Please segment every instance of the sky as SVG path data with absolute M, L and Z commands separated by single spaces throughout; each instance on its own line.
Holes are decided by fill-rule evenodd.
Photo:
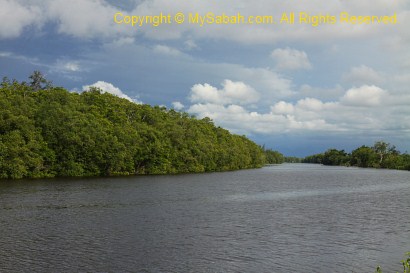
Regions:
M 146 0 L 0 0 L 0 76 L 23 81 L 35 70 L 39 70 L 56 86 L 62 86 L 73 92 L 83 92 L 92 85 L 134 102 L 163 106 L 186 112 L 199 118 L 210 117 L 216 125 L 228 129 L 235 134 L 245 135 L 257 143 L 290 156 L 304 156 L 322 152 L 330 148 L 343 149 L 349 152 L 362 145 L 372 146 L 376 141 L 382 140 L 394 144 L 402 153 L 410 150 L 410 0 L 257 0 Z M 342 21 L 341 13 L 353 16 L 388 16 L 388 24 L 375 22 L 367 24 Z M 136 25 L 126 24 L 128 16 L 134 16 L 134 21 L 161 14 L 166 18 L 157 27 L 147 21 L 137 21 Z M 215 24 L 223 13 L 233 19 L 243 16 L 245 22 Z M 209 18 L 202 26 L 188 19 L 197 15 Z M 268 20 L 259 24 L 255 23 L 256 18 L 262 20 L 262 15 Z M 293 12 L 295 20 L 293 24 L 288 20 Z M 180 18 L 182 13 L 185 22 L 177 22 Z

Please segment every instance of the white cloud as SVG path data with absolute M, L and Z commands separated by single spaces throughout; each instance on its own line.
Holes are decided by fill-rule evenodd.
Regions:
M 342 77 L 345 82 L 348 82 L 355 85 L 364 84 L 378 84 L 383 83 L 384 79 L 383 75 L 382 75 L 373 69 L 365 65 L 363 65 L 356 67 L 352 67 L 351 70 Z
M 410 115 L 410 109 L 404 105 L 410 105 L 410 96 L 400 96 L 394 95 L 376 86 L 361 86 L 363 87 L 349 89 L 338 99 L 327 102 L 314 98 L 307 97 L 293 102 L 282 100 L 272 105 L 269 112 L 256 112 L 251 110 L 244 105 L 224 104 L 215 100 L 201 101 L 190 106 L 188 112 L 196 115 L 201 118 L 208 116 L 213 119 L 215 123 L 239 134 L 277 134 L 302 132 L 305 134 L 309 132 L 325 134 L 344 134 L 352 136 L 366 134 L 382 135 L 393 128 L 400 130 L 400 135 L 406 135 L 410 138 L 410 119 L 406 118 L 397 119 L 399 116 L 406 117 Z M 191 95 L 196 90 L 192 89 Z M 390 122 L 395 119 L 395 123 Z
M 184 43 L 185 46 L 187 50 L 189 50 L 200 49 L 198 45 L 196 44 L 194 40 L 190 39 L 188 41 L 187 39 Z
M 384 7 L 385 8 L 385 12 L 388 12 L 400 10 L 401 7 L 406 6 L 406 0 L 399 0 L 392 2 L 388 0 L 372 0 L 371 2 L 363 1 L 361 1 L 349 2 L 347 6 L 348 6 L 350 10 L 366 11 L 366 10 L 370 13 L 368 14 L 376 13 L 382 11 Z M 369 5 L 369 3 L 371 3 L 374 5 Z
M 218 89 L 206 83 L 204 84 L 198 84 L 194 85 L 191 89 L 191 95 L 190 100 L 193 102 L 211 102 L 224 104 L 223 97 L 220 96 L 219 93 Z
M 101 38 L 108 37 L 115 37 L 119 34 L 124 32 L 124 30 L 113 22 L 113 15 L 120 10 L 112 6 L 101 0 L 72 0 L 68 1 L 64 0 L 55 0 L 51 1 L 48 1 L 45 7 L 46 13 L 53 20 L 57 23 L 59 33 L 61 33 L 83 38 L 97 37 Z
M 299 101 L 294 104 L 289 102 L 281 101 L 270 107 L 271 112 L 267 113 L 259 113 L 245 108 L 257 100 L 245 102 L 247 98 L 253 98 L 252 94 L 260 94 L 253 89 L 249 89 L 244 83 L 225 80 L 223 84 L 224 88 L 220 90 L 208 84 L 200 84 L 194 85 L 191 89 L 190 99 L 194 104 L 189 107 L 188 112 L 196 115 L 201 118 L 205 117 L 209 117 L 220 125 L 225 127 L 236 133 L 246 134 L 259 133 L 267 134 L 272 133 L 288 132 L 294 130 L 312 130 L 319 131 L 332 129 L 333 130 L 338 129 L 333 125 L 327 123 L 320 115 L 312 114 L 315 111 L 328 107 L 328 104 L 322 102 L 316 99 L 307 98 Z M 238 89 L 244 92 L 233 93 Z M 236 95 L 235 99 L 231 99 L 233 94 Z
M 54 64 L 50 66 L 50 70 L 53 72 L 63 73 L 63 74 L 76 72 L 80 72 L 84 70 L 81 66 L 80 61 L 64 59 L 58 59 Z
M 323 110 L 324 106 L 324 103 L 321 101 L 317 99 L 313 98 L 305 98 L 298 101 L 296 106 L 301 109 L 303 109 L 309 111 L 314 111 L 314 112 Z
M 274 100 L 285 97 L 289 97 L 295 94 L 293 90 L 293 84 L 291 80 L 286 78 L 282 75 L 271 70 L 267 68 L 252 68 L 244 67 L 236 65 L 231 65 L 227 66 L 219 65 L 215 68 L 221 69 L 220 73 L 224 73 L 224 75 L 230 75 L 231 79 L 233 77 L 241 79 L 246 79 L 246 82 L 258 91 L 265 100 L 266 103 L 270 103 Z
M 224 96 L 231 99 L 232 102 L 235 102 L 241 104 L 247 104 L 257 102 L 259 99 L 259 93 L 255 91 L 252 87 L 242 82 L 234 82 L 230 80 L 225 80 L 222 84 L 223 88 Z
M 124 46 L 131 45 L 134 43 L 135 43 L 135 38 L 131 37 L 121 37 L 115 40 L 111 43 L 111 46 L 115 47 L 119 47 L 120 48 Z
M 181 110 L 185 107 L 184 106 L 181 102 L 177 101 L 173 102 L 172 101 L 173 108 L 176 110 Z
M 225 13 L 234 15 L 240 12 L 243 16 L 272 15 L 278 22 L 283 12 L 295 12 L 298 17 L 300 11 L 308 12 L 310 16 L 316 16 L 320 14 L 328 14 L 338 16 L 340 12 L 345 11 L 352 15 L 371 14 L 382 14 L 391 15 L 396 12 L 399 22 L 405 22 L 409 16 L 407 0 L 392 1 L 384 0 L 345 1 L 328 1 L 324 3 L 322 0 L 300 0 L 296 7 L 292 1 L 282 1 L 260 0 L 257 5 L 245 0 L 238 0 L 234 2 L 192 1 L 185 1 L 171 2 L 167 0 L 136 1 L 133 9 L 122 10 L 104 0 L 38 0 L 34 1 L 12 0 L 0 0 L 2 23 L 0 27 L 0 37 L 5 38 L 20 36 L 24 27 L 31 26 L 41 27 L 45 23 L 51 23 L 56 25 L 59 32 L 81 38 L 118 38 L 118 36 L 138 37 L 142 34 L 146 37 L 158 40 L 178 39 L 187 35 L 192 39 L 221 39 L 247 43 L 262 43 L 269 44 L 284 40 L 289 41 L 298 41 L 318 43 L 336 39 L 342 41 L 349 38 L 360 39 L 367 37 L 379 37 L 384 34 L 402 41 L 409 40 L 410 32 L 405 23 L 394 27 L 399 30 L 393 34 L 389 25 L 371 25 L 331 24 L 315 27 L 310 24 L 298 23 L 293 25 L 279 24 L 272 26 L 271 24 L 211 25 L 200 27 L 194 24 L 164 24 L 158 27 L 149 26 L 137 27 L 132 27 L 128 25 L 118 25 L 113 22 L 113 17 L 116 12 L 120 11 L 128 15 L 154 15 L 162 13 L 173 15 L 181 11 L 188 17 L 189 13 L 198 12 L 201 16 L 211 11 L 216 15 Z M 267 6 L 272 13 L 267 12 Z
M 0 38 L 14 38 L 20 36 L 24 28 L 33 25 L 38 27 L 42 25 L 44 19 L 41 12 L 41 9 L 37 6 L 29 4 L 30 5 L 23 5 L 18 2 L 11 0 L 0 0 L 0 16 L 1 20 L 0 29 Z
M 274 114 L 280 114 L 278 115 L 285 114 L 290 114 L 294 113 L 294 108 L 293 104 L 285 102 L 286 101 L 281 101 L 275 104 L 276 105 L 271 106 L 271 112 Z
M 81 71 L 79 64 L 76 62 L 67 62 L 64 66 L 65 69 L 69 71 L 78 72 L 76 71 Z
M 43 65 L 48 68 L 49 73 L 55 73 L 67 79 L 70 79 L 70 81 L 77 81 L 75 82 L 81 81 L 82 77 L 80 72 L 88 71 L 88 70 L 82 62 L 77 60 L 72 60 L 64 58 L 62 59 L 58 59 L 52 64 Z
M 182 54 L 183 53 L 174 48 L 168 46 L 162 45 L 156 45 L 155 47 L 154 45 L 153 51 L 157 53 L 172 56 L 178 56 Z
M 389 26 L 375 25 L 329 24 L 323 24 L 315 27 L 310 23 L 297 23 L 293 25 L 279 24 L 273 25 L 269 24 L 215 25 L 207 25 L 200 27 L 194 24 L 166 25 L 155 28 L 143 28 L 144 33 L 148 37 L 159 40 L 170 39 L 178 39 L 186 34 L 195 39 L 221 39 L 247 43 L 273 43 L 284 40 L 309 42 L 322 44 L 329 40 L 335 39 L 342 41 L 349 38 L 360 39 L 367 37 L 376 37 L 383 33 L 388 32 Z M 245 0 L 237 0 L 234 4 L 230 2 L 196 1 L 185 1 L 176 3 L 165 0 L 142 1 L 131 13 L 136 14 L 158 14 L 163 11 L 172 14 L 182 12 L 187 16 L 191 11 L 204 16 L 207 12 L 212 12 L 216 15 L 226 13 L 234 15 L 239 12 L 244 16 L 265 15 L 272 15 L 276 21 L 279 21 L 283 12 L 295 12 L 297 21 L 299 12 L 307 12 L 310 16 L 329 15 L 339 16 L 340 12 L 348 12 L 352 15 L 371 14 L 382 14 L 391 15 L 396 11 L 400 20 L 404 22 L 402 16 L 408 8 L 406 0 L 398 0 L 393 3 L 387 0 L 374 1 L 364 0 L 359 3 L 348 1 L 330 1 L 324 2 L 320 0 L 299 0 L 297 7 L 293 1 L 282 1 L 260 0 L 257 5 Z M 408 34 L 408 30 L 403 30 Z
M 268 113 L 259 113 L 254 111 L 250 111 L 242 106 L 236 105 L 230 105 L 226 106 L 208 103 L 209 104 L 193 104 L 188 110 L 188 112 L 196 115 L 200 118 L 209 117 L 214 120 L 217 124 L 227 128 L 233 132 L 240 134 L 278 134 L 293 131 L 299 131 L 304 130 L 315 131 L 338 130 L 334 125 L 326 123 L 325 119 L 318 118 L 314 118 L 307 120 L 303 120 L 294 115 L 288 114 L 277 114 L 272 112 Z
M 12 53 L 10 52 L 0 52 L 0 57 L 12 57 Z
M 365 85 L 358 88 L 353 88 L 349 89 L 341 99 L 340 101 L 346 105 L 355 106 L 377 106 L 381 104 L 383 98 L 387 96 L 387 91 L 384 90 L 376 86 L 372 85 L 372 86 Z
M 305 51 L 301 51 L 287 47 L 288 48 L 282 49 L 278 48 L 278 49 L 273 50 L 270 56 L 275 60 L 276 64 L 276 68 L 280 70 L 290 70 L 305 69 L 309 69 L 312 67 L 309 60 L 307 55 Z
M 117 96 L 121 98 L 124 98 L 130 101 L 139 103 L 138 102 L 138 101 L 132 99 L 127 95 L 123 93 L 120 89 L 116 87 L 112 84 L 104 81 L 98 81 L 95 83 L 90 85 L 86 85 L 82 87 L 83 91 L 87 91 L 92 87 L 100 88 L 103 92 L 106 92 Z
M 206 83 L 204 84 L 198 84 L 194 85 L 191 89 L 191 93 L 190 100 L 193 102 L 199 102 L 221 104 L 221 105 L 228 104 L 239 104 L 241 105 L 254 103 L 259 100 L 259 93 L 255 91 L 252 87 L 242 82 L 234 82 L 230 80 L 225 80 L 222 84 L 222 89 L 218 90 L 217 88 L 210 85 Z

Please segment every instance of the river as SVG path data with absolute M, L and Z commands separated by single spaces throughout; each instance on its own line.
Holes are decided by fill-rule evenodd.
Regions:
M 402 271 L 400 262 L 405 252 L 410 250 L 410 172 L 402 171 L 333 167 L 305 164 L 283 164 L 259 169 L 220 173 L 106 178 L 29 180 L 0 182 L 0 272 L 229 272 L 370 272 L 374 272 L 377 265 L 381 265 L 384 272 Z

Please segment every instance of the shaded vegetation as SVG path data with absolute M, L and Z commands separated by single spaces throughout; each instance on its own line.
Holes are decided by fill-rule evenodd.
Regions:
M 281 164 L 285 162 L 285 157 L 280 152 L 271 150 L 272 149 L 266 149 L 268 150 L 264 150 L 266 161 L 267 164 Z
M 286 163 L 300 163 L 302 162 L 302 158 L 291 156 L 285 156 L 284 161 Z
M 263 147 L 264 151 L 266 160 L 266 164 L 273 164 L 292 163 L 301 163 L 302 159 L 297 157 L 285 156 L 281 153 L 277 151 L 274 151 L 270 149 L 264 149 Z
M 0 87 L 0 179 L 34 178 L 64 176 L 100 176 L 142 174 L 160 174 L 221 171 L 260 167 L 265 163 L 265 155 L 262 148 L 244 136 L 234 135 L 222 128 L 215 126 L 209 118 L 199 120 L 186 114 L 156 106 L 139 105 L 93 88 L 80 94 L 71 92 L 59 87 L 53 87 L 38 71 L 30 77 L 30 83 L 11 81 L 4 77 Z
M 410 170 L 410 155 L 407 153 L 400 153 L 395 146 L 383 141 L 377 141 L 372 147 L 364 146 L 364 145 L 352 151 L 350 154 L 345 152 L 344 150 L 330 149 L 323 153 L 312 155 L 304 158 L 302 162 L 307 163 L 314 163 L 328 165 L 354 166 L 366 168 L 382 168 L 404 170 Z

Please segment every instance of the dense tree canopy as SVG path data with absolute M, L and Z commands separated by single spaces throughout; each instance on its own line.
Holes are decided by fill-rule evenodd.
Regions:
M 269 164 L 280 164 L 284 162 L 285 161 L 285 157 L 280 152 L 271 150 L 272 149 L 268 149 L 266 150 L 265 151 L 266 163 Z
M 364 146 L 364 145 L 354 150 L 349 154 L 345 153 L 344 150 L 330 149 L 323 153 L 309 156 L 303 159 L 303 163 L 317 163 L 327 165 L 338 165 L 364 167 L 383 168 L 406 170 L 410 170 L 410 155 L 406 153 L 402 154 L 392 145 L 383 141 L 377 141 L 372 147 Z
M 197 119 L 188 115 L 161 107 L 136 104 L 96 89 L 81 93 L 71 93 L 62 88 L 53 87 L 38 73 L 32 75 L 30 84 L 4 79 L 0 87 L 0 179 L 32 177 L 78 176 L 94 176 L 140 174 L 155 174 L 220 171 L 259 167 L 265 163 L 265 155 L 261 147 L 243 136 L 234 135 L 222 128 L 215 126 L 209 118 Z

